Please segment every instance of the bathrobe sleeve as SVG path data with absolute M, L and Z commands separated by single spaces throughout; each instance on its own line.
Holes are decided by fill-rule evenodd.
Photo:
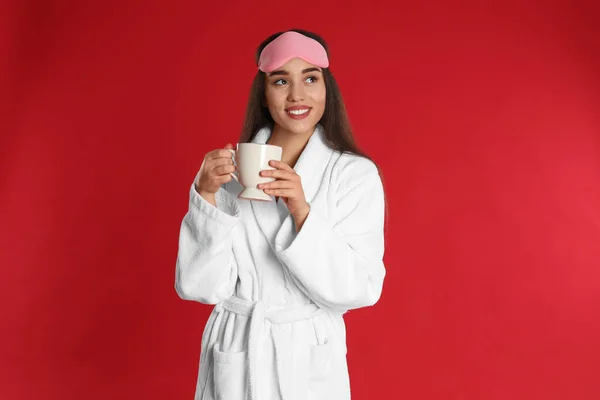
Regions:
M 386 272 L 383 261 L 385 202 L 382 182 L 375 164 L 364 158 L 356 158 L 345 165 L 336 178 L 332 178 L 331 186 L 334 191 L 334 206 L 328 219 L 316 209 L 312 207 L 300 231 L 296 234 L 291 215 L 283 224 L 276 236 L 275 243 L 279 258 L 306 294 L 319 305 L 340 312 L 372 305 L 379 301 Z
M 239 210 L 233 198 L 222 186 L 215 195 L 217 207 L 212 205 L 199 195 L 192 184 L 189 194 L 189 209 L 184 217 L 180 228 L 179 243 L 176 265 L 175 288 L 179 296 L 185 300 L 192 300 L 207 304 L 216 304 L 232 295 L 237 281 L 238 273 L 232 249 L 232 230 L 239 221 Z

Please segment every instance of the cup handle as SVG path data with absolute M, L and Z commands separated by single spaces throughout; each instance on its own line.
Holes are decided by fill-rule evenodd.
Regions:
M 226 149 L 231 152 L 233 156 L 232 159 L 234 163 L 234 164 L 237 168 L 236 158 L 235 160 L 236 153 L 236 150 L 232 149 Z M 238 171 L 236 171 L 229 174 L 235 179 L 235 180 L 239 182 Z

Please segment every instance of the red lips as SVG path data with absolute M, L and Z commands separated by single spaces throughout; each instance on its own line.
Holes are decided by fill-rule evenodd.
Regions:
M 300 106 L 293 106 L 286 109 L 286 114 L 291 118 L 295 120 L 300 120 L 305 118 L 310 114 L 311 108 L 311 107 L 299 105 Z

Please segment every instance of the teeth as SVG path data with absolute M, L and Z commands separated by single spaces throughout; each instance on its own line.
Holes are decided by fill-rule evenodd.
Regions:
M 288 114 L 289 113 L 296 115 L 301 115 L 306 113 L 310 110 L 308 109 L 303 109 L 301 110 L 288 110 Z

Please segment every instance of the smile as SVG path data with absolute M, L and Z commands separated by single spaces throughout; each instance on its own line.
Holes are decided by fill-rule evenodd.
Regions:
M 308 109 L 304 109 L 302 110 L 288 110 L 288 114 L 289 113 L 296 115 L 300 115 L 304 114 L 310 110 Z
M 287 114 L 287 115 L 293 119 L 302 119 L 306 117 L 307 117 L 310 112 L 311 108 L 309 107 L 297 107 L 288 109 L 285 110 Z

